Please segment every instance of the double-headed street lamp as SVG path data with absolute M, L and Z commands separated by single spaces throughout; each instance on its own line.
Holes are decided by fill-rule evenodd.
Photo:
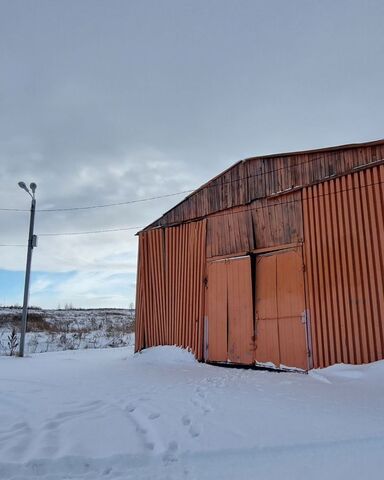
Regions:
M 29 289 L 31 266 L 33 248 L 37 246 L 37 237 L 34 233 L 34 224 L 36 203 L 35 192 L 37 187 L 36 183 L 30 183 L 30 191 L 24 182 L 19 182 L 18 185 L 30 195 L 32 200 L 31 202 L 30 219 L 28 243 L 26 269 L 24 291 L 24 296 L 22 316 L 21 329 L 19 352 L 20 357 L 24 357 L 24 349 L 25 339 L 27 320 Z

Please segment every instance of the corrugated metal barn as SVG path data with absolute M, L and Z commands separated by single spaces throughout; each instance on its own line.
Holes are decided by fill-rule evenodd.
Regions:
M 199 360 L 247 365 L 268 363 L 278 368 L 293 367 L 306 370 L 341 362 L 357 364 L 383 359 L 384 322 L 384 140 L 374 142 L 250 158 L 237 163 L 198 189 L 152 224 L 139 233 L 139 250 L 136 313 L 136 351 L 155 345 L 177 345 L 191 349 Z

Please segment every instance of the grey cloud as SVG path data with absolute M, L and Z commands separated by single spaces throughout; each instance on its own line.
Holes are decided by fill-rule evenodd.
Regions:
M 254 155 L 382 138 L 384 69 L 381 60 L 384 48 L 382 29 L 384 3 L 378 0 L 264 1 L 199 0 L 192 2 L 173 0 L 154 1 L 42 0 L 2 0 L 0 4 L 0 207 L 28 208 L 28 198 L 16 186 L 18 180 L 38 182 L 38 206 L 51 208 L 119 202 L 193 188 L 241 158 Z M 136 257 L 136 240 L 131 231 L 90 237 L 42 237 L 34 258 L 34 267 L 44 271 L 67 271 L 72 269 L 134 272 Z M 148 224 L 182 197 L 172 198 L 121 207 L 73 213 L 37 214 L 36 232 L 78 231 Z M 0 213 L 1 241 L 9 243 L 25 241 L 28 215 Z M 21 270 L 25 264 L 25 251 L 0 251 L 0 268 Z

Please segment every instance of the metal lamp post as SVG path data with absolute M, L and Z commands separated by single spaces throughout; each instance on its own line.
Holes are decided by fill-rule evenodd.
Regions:
M 37 185 L 33 182 L 30 185 L 31 192 L 23 181 L 17 184 L 30 195 L 32 200 L 31 203 L 30 218 L 29 231 L 28 244 L 26 268 L 24 291 L 24 296 L 22 316 L 19 352 L 20 357 L 24 357 L 24 349 L 27 321 L 28 307 L 29 289 L 31 266 L 33 248 L 37 246 L 37 238 L 34 234 L 34 224 L 36 203 L 35 194 Z

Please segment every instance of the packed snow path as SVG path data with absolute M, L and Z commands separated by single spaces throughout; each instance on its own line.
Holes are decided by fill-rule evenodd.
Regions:
M 222 368 L 197 363 L 189 353 L 173 347 L 160 347 L 134 356 L 130 348 L 58 352 L 34 355 L 25 359 L 0 357 L 0 479 L 108 479 L 232 479 L 343 479 L 380 478 L 384 467 L 384 362 L 359 367 L 335 366 L 309 375 Z

